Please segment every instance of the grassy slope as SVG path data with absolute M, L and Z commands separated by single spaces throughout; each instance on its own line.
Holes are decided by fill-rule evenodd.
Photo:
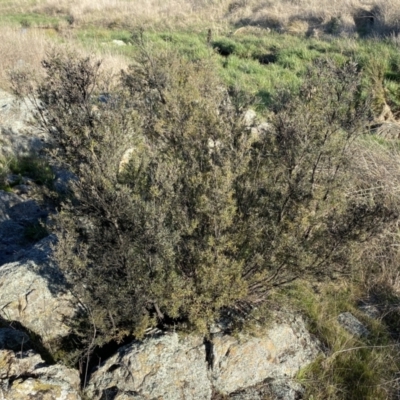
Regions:
M 288 33 L 290 26 L 290 16 L 277 13 L 284 2 L 276 2 L 274 7 L 257 9 L 255 1 L 204 1 L 196 3 L 187 1 L 151 2 L 136 1 L 135 14 L 132 10 L 133 2 L 108 0 L 102 3 L 104 8 L 94 6 L 94 2 L 10 1 L 0 0 L 0 31 L 3 39 L 0 45 L 0 87 L 8 88 L 8 80 L 4 71 L 22 65 L 37 70 L 48 46 L 73 46 L 83 52 L 95 53 L 106 58 L 106 65 L 118 69 L 128 64 L 136 49 L 131 39 L 133 30 L 140 25 L 145 26 L 146 38 L 154 48 L 172 47 L 191 59 L 218 57 L 221 75 L 227 85 L 258 97 L 258 111 L 267 111 L 277 89 L 285 87 L 297 90 L 309 62 L 319 57 L 330 57 L 341 63 L 354 59 L 366 73 L 365 91 L 376 91 L 377 102 L 381 101 L 382 94 L 394 113 L 399 111 L 400 56 L 396 40 L 331 36 L 308 37 L 304 31 Z M 388 399 L 394 386 L 393 380 L 399 370 L 400 360 L 390 334 L 397 322 L 397 311 L 391 313 L 391 319 L 371 320 L 361 314 L 357 308 L 358 300 L 367 296 L 368 288 L 361 275 L 357 274 L 345 283 L 340 282 L 315 288 L 305 283 L 296 284 L 275 295 L 278 302 L 288 301 L 309 316 L 311 330 L 327 345 L 328 358 L 318 360 L 299 375 L 300 381 L 306 386 L 309 399 Z M 337 314 L 343 311 L 351 311 L 365 322 L 373 334 L 368 339 L 356 339 L 347 334 L 336 322 Z M 379 283 L 381 299 L 393 311 L 398 300 L 393 274 Z M 276 26 L 286 25 L 286 34 L 259 28 L 237 30 L 239 21 L 247 20 L 251 24 L 261 20 L 265 27 L 273 14 L 280 15 L 280 20 L 274 22 Z M 308 1 L 312 16 L 324 15 L 325 21 L 340 12 L 348 19 L 348 9 L 334 9 Z M 123 40 L 127 46 L 117 46 L 112 40 Z M 211 42 L 207 43 L 208 28 L 212 29 Z M 387 147 L 387 141 L 379 139 L 377 145 Z M 304 8 L 296 8 L 297 15 L 308 11 Z M 397 153 L 397 148 L 390 150 L 393 158 Z M 396 7 L 396 1 L 386 3 Z M 378 103 L 375 114 L 380 112 Z

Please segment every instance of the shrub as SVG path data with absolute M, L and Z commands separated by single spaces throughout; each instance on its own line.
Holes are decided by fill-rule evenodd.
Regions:
M 352 197 L 348 159 L 365 121 L 365 108 L 359 99 L 360 78 L 355 65 L 350 63 L 340 68 L 329 62 L 314 62 L 298 97 L 283 91 L 277 99 L 270 128 L 251 133 L 244 125 L 243 116 L 249 101 L 240 93 L 228 94 L 216 76 L 214 60 L 191 62 L 167 51 L 154 56 L 144 48 L 118 84 L 105 85 L 98 62 L 53 53 L 43 64 L 48 78 L 38 86 L 37 120 L 58 142 L 52 154 L 77 176 L 71 184 L 71 198 L 63 206 L 53 225 L 58 241 L 55 257 L 85 309 L 95 339 L 91 344 L 133 333 L 141 338 L 146 329 L 158 323 L 203 332 L 226 311 L 241 313 L 265 301 L 271 288 L 300 278 L 318 278 L 349 270 L 349 254 L 358 241 L 372 235 L 391 214 L 373 198 Z M 14 84 L 20 90 L 23 77 Z

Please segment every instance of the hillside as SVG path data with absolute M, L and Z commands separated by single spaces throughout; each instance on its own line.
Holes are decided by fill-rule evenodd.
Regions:
M 145 374 L 148 356 L 163 367 L 186 362 L 180 353 L 199 348 L 186 372 L 176 371 L 186 383 L 182 398 L 221 399 L 395 399 L 399 398 L 400 283 L 399 279 L 400 153 L 400 1 L 210 0 L 5 1 L 0 0 L 0 163 L 0 285 L 5 288 L 0 296 L 1 329 L 17 328 L 36 353 L 55 368 L 71 368 L 73 391 L 54 371 L 44 381 L 80 398 L 134 398 L 147 399 L 165 370 Z M 260 376 L 251 359 L 251 353 L 281 346 L 286 356 L 281 368 Z M 48 305 L 41 309 L 39 296 L 31 305 L 11 300 L 21 290 L 41 292 Z M 121 369 L 118 362 L 140 364 L 131 387 Z M 253 377 L 239 376 L 235 368 L 255 370 Z M 167 378 L 166 398 L 177 398 Z M 14 374 L 6 383 L 17 393 Z M 30 317 L 40 309 L 44 318 L 36 321 Z M 279 383 L 287 367 L 290 382 Z M 266 345 L 259 337 L 271 328 Z M 162 349 L 160 358 L 152 355 L 153 347 Z M 32 389 L 23 378 L 23 394 Z M 78 368 L 82 387 L 76 389 Z M 288 342 L 296 343 L 292 356 Z M 273 367 L 260 361 L 265 371 Z M 25 376 L 35 376 L 27 366 Z M 279 344 L 279 334 L 288 339 Z

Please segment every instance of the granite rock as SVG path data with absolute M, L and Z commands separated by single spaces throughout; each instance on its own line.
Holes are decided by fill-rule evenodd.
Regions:
M 239 338 L 227 335 L 216 335 L 212 341 L 211 352 L 212 366 L 211 377 L 213 386 L 222 394 L 228 394 L 257 384 L 267 379 L 284 379 L 293 378 L 299 370 L 313 361 L 320 352 L 319 342 L 310 335 L 306 328 L 304 320 L 299 316 L 295 316 L 289 313 L 278 312 L 275 316 L 274 323 L 255 337 L 240 336 Z
M 98 400 L 110 397 L 117 400 L 134 399 L 148 400 L 152 399 L 175 400 L 211 400 L 211 384 L 208 378 L 205 346 L 202 338 L 191 336 L 182 339 L 175 333 L 152 338 L 148 338 L 141 342 L 137 341 L 119 349 L 118 353 L 110 358 L 93 373 L 86 391 L 87 396 L 94 400 Z

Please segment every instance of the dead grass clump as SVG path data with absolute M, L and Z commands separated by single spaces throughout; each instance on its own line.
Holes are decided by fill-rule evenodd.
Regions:
M 255 26 L 244 26 L 240 28 L 233 32 L 233 36 L 239 36 L 243 35 L 244 36 L 249 35 L 258 36 L 262 36 L 271 32 L 271 28 L 263 28 Z
M 309 30 L 309 25 L 307 21 L 299 20 L 300 19 L 295 19 L 291 21 L 290 21 L 286 28 L 286 31 L 291 34 L 302 36 L 306 35 Z
M 114 77 L 119 74 L 122 70 L 127 70 L 129 63 L 126 57 L 112 53 L 111 51 L 103 51 L 101 52 L 97 52 L 96 57 L 102 60 L 102 66 L 110 75 Z
M 252 24 L 272 29 L 279 31 L 284 29 L 288 22 L 286 18 L 278 13 L 268 10 L 261 10 L 250 18 L 250 24 Z
M 400 200 L 400 148 L 397 140 L 390 141 L 378 137 L 361 142 L 354 153 L 353 164 L 354 179 L 357 186 L 357 196 L 380 202 L 381 206 L 391 211 L 394 218 L 378 236 L 366 242 L 360 258 L 360 270 L 363 275 L 362 280 L 368 288 L 377 287 L 385 287 L 400 297 L 400 237 L 399 230 Z M 372 192 L 374 192 L 375 200 L 372 199 Z
M 352 160 L 353 164 L 352 168 L 356 186 L 357 196 L 360 197 L 368 198 L 374 194 L 379 200 L 382 205 L 394 213 L 400 215 L 400 149 L 397 141 L 389 141 L 379 138 L 368 138 L 357 145 Z

